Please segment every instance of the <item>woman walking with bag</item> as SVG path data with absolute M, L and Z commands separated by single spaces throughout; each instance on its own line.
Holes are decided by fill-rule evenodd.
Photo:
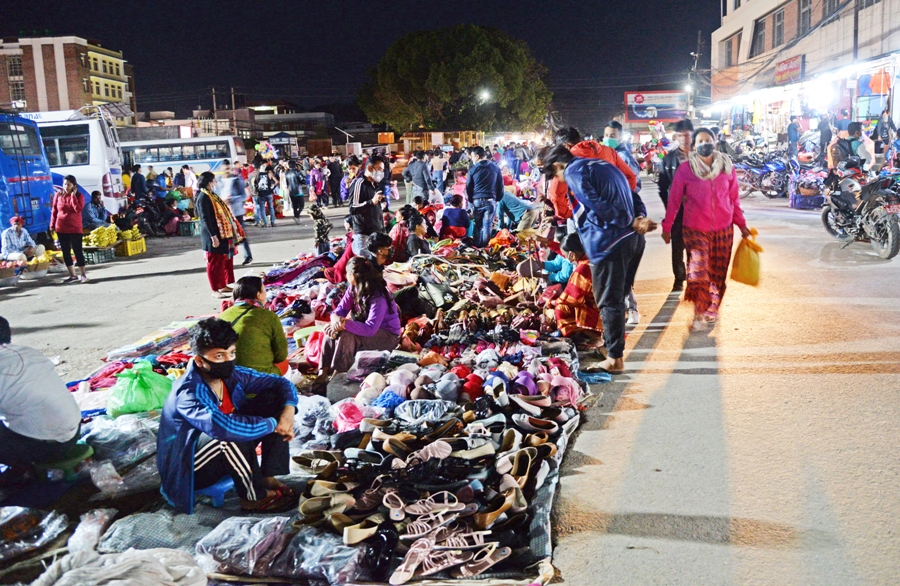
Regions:
M 679 165 L 670 187 L 666 217 L 662 224 L 662 236 L 666 243 L 670 243 L 672 226 L 683 203 L 684 209 L 683 231 L 685 247 L 688 252 L 687 286 L 684 299 L 694 303 L 693 331 L 700 331 L 716 321 L 719 309 L 726 287 L 727 270 L 731 259 L 735 224 L 740 230 L 743 239 L 750 236 L 740 204 L 736 174 L 730 156 L 715 150 L 715 138 L 710 130 L 702 127 L 694 132 L 691 151 L 688 155 L 688 165 Z
M 83 283 L 88 281 L 85 271 L 85 260 L 82 247 L 83 230 L 82 213 L 85 204 L 83 196 L 79 192 L 76 178 L 71 175 L 67 175 L 64 180 L 63 190 L 54 197 L 52 205 L 50 227 L 57 235 L 65 264 L 69 275 L 63 282 L 70 283 L 77 281 Z M 79 267 L 80 277 L 76 276 L 72 256 L 73 252 L 75 257 L 75 266 Z
M 234 282 L 234 262 L 235 246 L 244 239 L 244 233 L 227 204 L 215 193 L 216 179 L 212 172 L 204 172 L 199 179 L 199 193 L 194 201 L 200 223 L 200 230 L 202 249 L 206 254 L 208 279 L 215 298 L 224 298 L 232 294 L 228 285 Z

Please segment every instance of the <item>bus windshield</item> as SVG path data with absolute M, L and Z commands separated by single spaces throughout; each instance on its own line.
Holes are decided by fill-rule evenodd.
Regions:
M 79 124 L 75 125 L 53 126 L 41 127 L 41 137 L 47 152 L 47 156 L 51 167 L 87 165 L 90 163 L 90 132 L 88 124 Z
M 8 156 L 18 155 L 23 156 L 41 156 L 42 154 L 37 132 L 33 127 L 18 124 L 0 123 L 0 151 Z

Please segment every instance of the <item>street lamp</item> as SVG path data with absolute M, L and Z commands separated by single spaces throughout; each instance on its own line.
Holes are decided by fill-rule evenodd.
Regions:
M 490 91 L 485 89 L 481 91 L 479 95 L 482 101 L 487 101 L 491 98 L 491 94 Z
M 692 84 L 689 83 L 684 86 L 684 90 L 688 92 L 692 92 L 693 88 Z

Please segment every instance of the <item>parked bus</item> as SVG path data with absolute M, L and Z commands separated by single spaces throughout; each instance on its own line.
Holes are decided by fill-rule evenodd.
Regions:
M 75 176 L 79 184 L 88 194 L 96 190 L 101 192 L 104 205 L 111 214 L 115 214 L 128 205 L 122 177 L 122 167 L 115 121 L 103 108 L 94 106 L 85 106 L 78 110 L 26 113 L 21 116 L 37 122 L 50 166 L 54 174 Z
M 221 165 L 225 160 L 247 162 L 246 152 L 242 138 L 231 136 L 214 136 L 210 137 L 133 141 L 123 142 L 121 146 L 124 162 L 129 168 L 135 164 L 141 164 L 143 173 L 152 165 L 157 174 L 170 166 L 176 174 L 183 165 L 188 165 L 196 175 L 206 171 L 221 172 Z
M 22 216 L 25 220 L 25 228 L 34 236 L 49 230 L 52 200 L 54 193 L 54 187 L 48 162 L 41 140 L 38 126 L 34 122 L 13 114 L 0 114 L 0 224 L 4 228 L 8 227 L 10 219 L 14 216 Z

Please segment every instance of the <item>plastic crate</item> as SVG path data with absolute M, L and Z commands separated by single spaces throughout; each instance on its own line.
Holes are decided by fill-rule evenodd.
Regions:
M 146 242 L 144 238 L 131 241 L 123 241 L 116 245 L 115 250 L 115 256 L 124 257 L 130 257 L 141 253 L 146 252 Z
M 200 236 L 200 222 L 196 220 L 193 221 L 179 222 L 178 227 L 178 232 L 179 236 Z
M 112 261 L 116 256 L 114 247 L 107 248 L 85 249 L 84 254 L 86 264 L 91 265 L 101 264 Z

